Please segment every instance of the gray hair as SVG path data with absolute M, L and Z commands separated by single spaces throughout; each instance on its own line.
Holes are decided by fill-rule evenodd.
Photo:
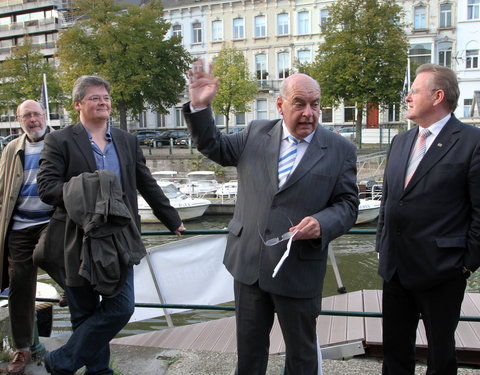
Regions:
M 92 86 L 94 87 L 103 86 L 107 91 L 110 95 L 110 86 L 109 82 L 101 77 L 93 75 L 85 75 L 80 77 L 75 81 L 72 92 L 72 100 L 75 102 L 79 102 L 85 97 L 87 89 Z
M 454 71 L 447 67 L 434 64 L 424 64 L 419 66 L 416 70 L 416 75 L 421 73 L 428 72 L 433 73 L 432 87 L 429 89 L 440 89 L 444 91 L 445 101 L 449 108 L 452 113 L 456 109 L 459 96 L 460 95 L 456 73 Z

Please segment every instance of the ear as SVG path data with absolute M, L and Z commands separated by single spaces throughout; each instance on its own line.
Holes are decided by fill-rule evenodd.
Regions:
M 80 109 L 80 102 L 78 102 L 74 101 L 73 103 L 75 108 L 77 111 L 77 113 Z
M 444 102 L 445 96 L 445 95 L 444 91 L 440 89 L 441 90 L 436 90 L 434 94 L 434 101 L 433 106 L 438 105 Z
M 283 99 L 280 95 L 278 98 L 277 96 L 277 100 L 276 103 L 278 112 L 283 116 L 282 106 L 283 102 Z

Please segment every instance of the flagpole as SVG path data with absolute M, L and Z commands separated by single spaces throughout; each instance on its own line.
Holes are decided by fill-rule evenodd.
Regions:
M 410 76 L 411 78 L 410 71 L 410 57 L 408 57 L 407 60 L 407 65 L 408 83 L 408 88 L 407 95 L 410 91 L 411 85 L 410 80 L 411 82 Z M 410 119 L 407 119 L 407 129 L 408 131 L 411 127 L 411 123 Z
M 49 127 L 51 126 L 50 121 L 49 103 L 48 99 L 48 95 L 46 78 L 46 74 L 44 72 L 43 75 L 43 85 L 42 90 L 44 94 L 44 98 L 45 102 L 43 103 L 45 107 L 47 118 L 47 124 Z

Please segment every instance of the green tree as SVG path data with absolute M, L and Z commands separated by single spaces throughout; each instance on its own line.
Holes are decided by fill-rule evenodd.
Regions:
M 58 43 L 58 54 L 61 64 L 61 70 L 65 80 L 66 89 L 71 90 L 74 82 L 79 76 L 87 74 L 97 74 L 108 80 L 112 87 L 112 108 L 117 110 L 120 118 L 120 128 L 127 130 L 127 111 L 135 117 L 147 107 L 164 114 L 168 108 L 177 104 L 179 95 L 184 91 L 186 82 L 185 75 L 190 66 L 191 60 L 189 53 L 182 47 L 180 37 L 165 38 L 171 25 L 163 19 L 163 7 L 160 1 L 152 1 L 143 6 L 119 4 L 113 0 L 79 0 L 74 3 L 73 15 L 77 20 L 73 26 L 61 33 Z M 73 106 L 70 106 L 71 113 L 74 113 Z
M 6 59 L 0 66 L 0 106 L 4 109 L 11 108 L 15 108 L 23 101 L 29 99 L 40 101 L 43 82 L 43 74 L 46 75 L 48 94 L 50 106 L 55 103 L 61 104 L 63 100 L 63 94 L 56 69 L 48 63 L 44 57 L 32 43 L 31 38 L 26 37 L 23 44 L 15 48 L 11 56 Z
M 229 121 L 231 113 L 236 114 L 249 111 L 251 107 L 247 104 L 254 99 L 258 91 L 257 81 L 251 75 L 248 68 L 248 62 L 244 55 L 234 47 L 229 47 L 224 44 L 213 66 L 213 75 L 221 77 L 218 92 L 212 104 L 212 108 L 215 113 L 224 115 L 226 119 L 226 131 L 228 134 L 229 126 Z
M 309 65 L 300 66 L 299 70 L 306 72 L 318 80 L 321 86 L 321 100 L 322 106 L 334 106 L 339 104 L 342 100 L 356 103 L 357 115 L 356 121 L 357 139 L 359 139 L 362 117 L 364 109 L 369 102 L 384 107 L 399 102 L 402 89 L 407 60 L 408 42 L 403 30 L 401 7 L 392 0 L 379 1 L 375 0 L 338 0 L 329 7 L 329 19 L 322 27 L 322 32 L 325 37 L 325 42 L 320 45 L 314 62 Z

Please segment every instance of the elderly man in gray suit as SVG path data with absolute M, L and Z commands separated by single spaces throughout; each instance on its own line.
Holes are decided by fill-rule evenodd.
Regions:
M 197 60 L 189 72 L 191 102 L 185 104 L 183 110 L 188 126 L 200 152 L 219 164 L 237 167 L 239 180 L 238 197 L 233 219 L 229 224 L 229 235 L 224 263 L 234 278 L 238 352 L 237 375 L 260 375 L 266 373 L 269 349 L 269 336 L 276 311 L 286 344 L 285 375 L 317 375 L 321 371 L 316 332 L 316 319 L 321 310 L 322 291 L 327 261 L 327 249 L 330 241 L 348 231 L 355 222 L 359 203 L 356 182 L 356 149 L 353 143 L 336 134 L 318 126 L 320 107 L 320 87 L 315 80 L 305 74 L 295 74 L 284 80 L 276 105 L 284 120 L 253 120 L 244 132 L 228 135 L 222 134 L 215 126 L 210 105 L 217 92 L 219 79 L 212 76 L 212 65 L 206 71 L 202 60 Z M 291 250 L 281 265 L 280 260 L 287 247 Z

